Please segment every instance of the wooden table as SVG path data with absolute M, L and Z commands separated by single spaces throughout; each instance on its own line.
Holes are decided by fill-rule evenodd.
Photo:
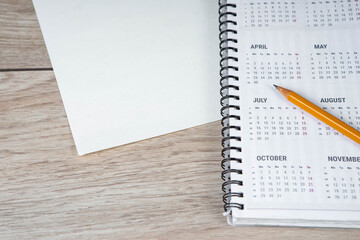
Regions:
M 241 227 L 235 228 L 227 225 L 226 220 L 222 215 L 223 210 L 220 172 L 221 150 L 220 121 L 155 138 L 80 157 L 77 155 L 55 79 L 34 10 L 30 0 L 0 0 L 0 180 L 0 239 L 134 239 L 289 239 L 360 239 L 360 230 L 350 229 L 282 228 L 268 227 Z

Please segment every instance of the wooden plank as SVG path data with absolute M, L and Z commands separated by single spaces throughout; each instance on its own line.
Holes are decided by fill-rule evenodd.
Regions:
M 250 227 L 236 228 L 228 226 L 222 214 L 222 204 L 220 156 L 220 122 L 215 122 L 194 128 L 84 156 L 77 156 L 57 86 L 52 72 L 10 72 L 0 74 L 0 170 L 0 239 L 32 239 L 36 238 L 57 239 L 91 238 L 98 239 L 242 239 L 358 239 L 360 230 L 331 229 Z
M 48 68 L 52 68 L 43 39 L 37 19 L 31 0 L 0 0 L 0 69 Z

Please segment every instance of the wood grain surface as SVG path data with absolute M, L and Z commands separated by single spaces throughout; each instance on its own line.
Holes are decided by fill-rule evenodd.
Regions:
M 0 70 L 5 69 L 16 69 L 51 68 L 51 64 L 49 60 L 43 39 L 31 0 L 0 0 Z
M 255 239 L 359 239 L 360 230 L 352 229 L 284 228 L 264 227 L 229 227 L 222 215 L 222 204 L 220 156 L 221 145 L 220 122 L 215 122 L 186 130 L 80 157 L 76 153 L 71 134 L 55 79 L 52 71 L 0 72 L 0 239 Z M 31 1 L 8 1 L 0 0 L 0 22 L 8 27 L 4 32 L 0 24 L 0 60 L 7 59 L 5 64 L 0 66 L 12 69 L 35 67 L 50 67 L 44 47 L 40 42 L 35 44 L 38 52 L 33 57 L 22 43 L 41 37 L 34 15 Z M 12 53 L 5 48 L 10 45 L 20 56 Z M 28 31 L 38 32 L 36 36 L 26 36 Z M 39 65 L 31 65 L 38 60 Z

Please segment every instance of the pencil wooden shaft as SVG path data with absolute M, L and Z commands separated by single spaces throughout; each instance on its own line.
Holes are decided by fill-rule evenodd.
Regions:
M 353 128 L 327 112 L 294 92 L 291 91 L 287 98 L 289 101 L 301 108 L 312 115 L 325 123 L 340 132 L 354 141 L 360 144 L 360 132 Z

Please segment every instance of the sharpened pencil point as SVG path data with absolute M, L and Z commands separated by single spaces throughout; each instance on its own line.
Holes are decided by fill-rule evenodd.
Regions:
M 277 90 L 278 88 L 278 86 L 274 84 L 273 85 Z

